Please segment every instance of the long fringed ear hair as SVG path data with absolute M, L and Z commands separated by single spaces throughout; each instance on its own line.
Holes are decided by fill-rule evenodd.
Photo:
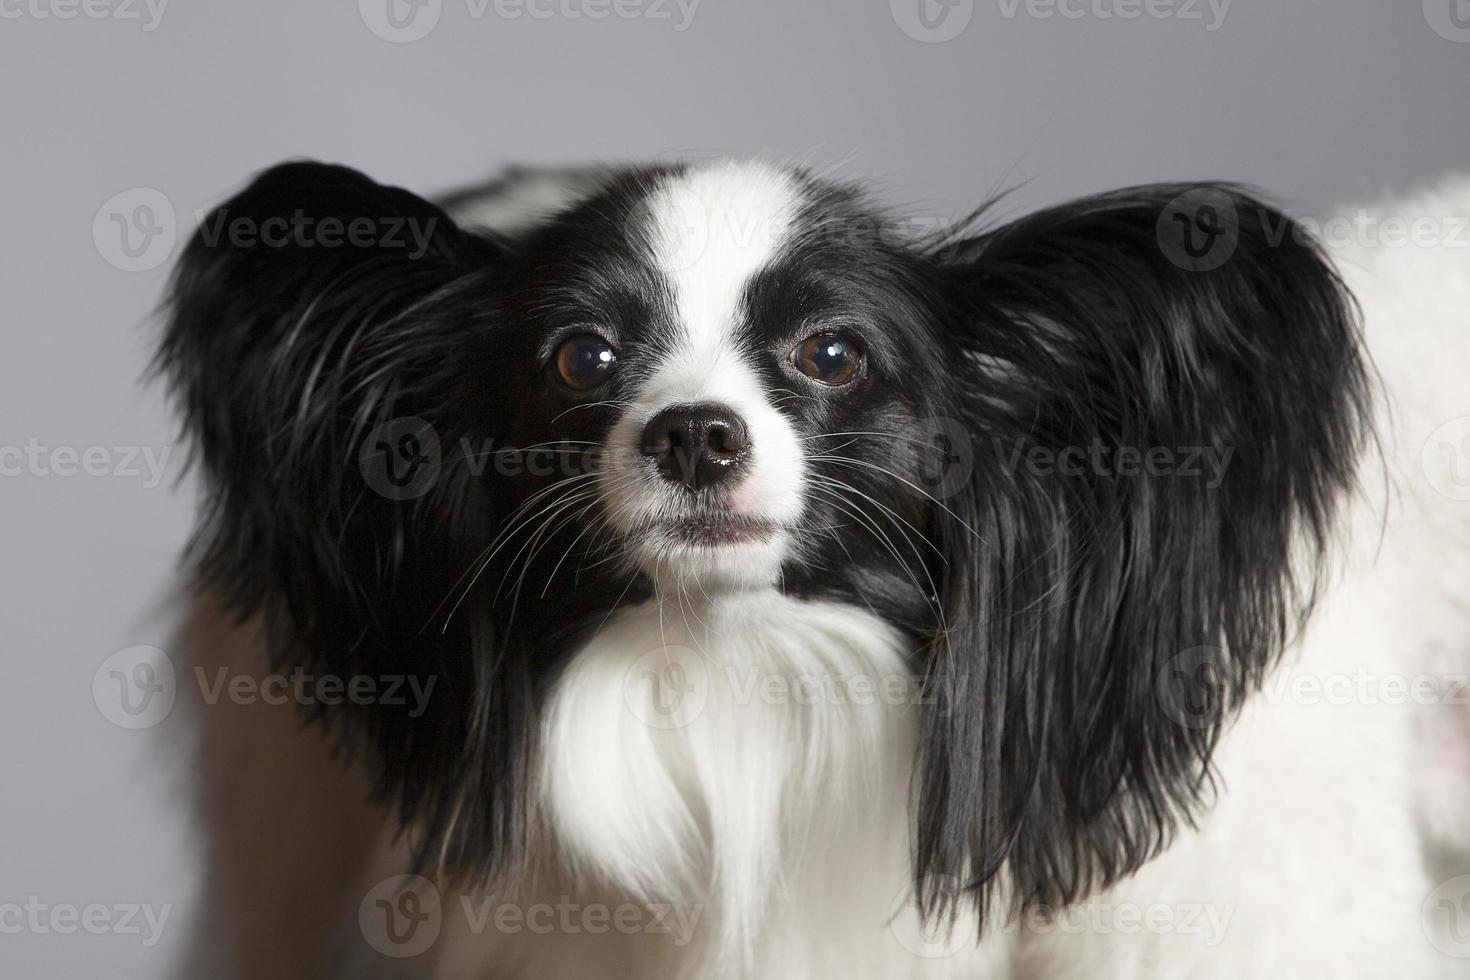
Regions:
M 1234 186 L 1206 185 L 1133 188 L 1057 207 L 951 245 L 932 257 L 944 337 L 964 354 L 949 405 L 974 436 L 974 472 L 962 491 L 937 510 L 946 625 L 926 651 L 925 680 L 936 704 L 924 719 L 916 797 L 915 873 L 922 910 L 942 918 L 973 902 L 984 924 L 999 915 L 1069 903 L 1134 871 L 1163 847 L 1180 821 L 1189 821 L 1211 797 L 1211 753 L 1225 724 L 1278 656 L 1308 607 L 1333 526 L 1335 503 L 1350 490 L 1367 432 L 1368 383 L 1353 305 L 1329 265 L 1294 222 Z
M 430 857 L 493 877 L 518 853 L 524 832 L 523 793 L 534 713 L 525 670 L 497 646 L 488 613 L 470 608 L 441 631 L 435 614 L 494 527 L 494 496 L 462 468 L 435 467 L 461 437 L 483 442 L 492 412 L 473 412 L 487 397 L 465 362 L 492 334 L 505 248 L 463 231 L 439 208 L 406 191 L 383 186 L 348 168 L 305 162 L 277 165 L 204 219 L 176 269 L 160 365 L 182 403 L 209 497 L 194 549 L 204 584 L 221 592 L 239 616 L 265 615 L 276 668 L 344 679 L 414 676 L 433 692 L 424 706 L 407 697 L 361 705 L 348 697 L 331 713 L 345 735 L 363 739 L 381 797 L 440 842 L 457 822 L 491 845 L 462 855 L 449 843 Z

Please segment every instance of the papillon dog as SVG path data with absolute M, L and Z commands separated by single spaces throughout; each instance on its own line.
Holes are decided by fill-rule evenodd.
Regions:
M 261 837 L 247 858 L 211 869 L 232 964 L 219 975 L 465 978 L 1055 978 L 1428 977 L 1466 974 L 1470 858 L 1470 478 L 1470 255 L 1447 242 L 1333 242 L 1245 189 L 1229 184 L 1153 185 L 1100 194 L 1003 222 L 992 205 L 935 230 L 904 220 L 856 188 L 798 168 L 734 161 L 521 174 L 435 203 L 340 166 L 294 161 L 270 169 L 204 218 L 175 271 L 160 358 L 192 437 L 206 495 L 190 566 L 203 596 L 233 624 L 205 643 L 207 660 L 299 679 L 299 725 L 213 736 L 215 845 Z M 1389 211 L 1447 218 L 1470 210 L 1470 184 Z M 353 818 L 312 816 L 315 798 L 355 793 Z

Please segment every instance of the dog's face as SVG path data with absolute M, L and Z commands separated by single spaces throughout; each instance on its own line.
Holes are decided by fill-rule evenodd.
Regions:
M 551 520 L 553 544 L 541 550 L 563 568 L 632 572 L 646 585 L 697 595 L 780 586 L 803 594 L 857 592 L 857 575 L 890 582 L 889 597 L 910 606 L 933 600 L 923 540 L 934 498 L 932 436 L 925 430 L 947 386 L 934 318 L 917 297 L 923 269 L 913 256 L 893 246 L 861 199 L 774 168 L 726 165 L 680 174 L 641 175 L 618 182 L 524 238 L 507 273 L 511 286 L 500 301 L 518 329 L 489 339 L 482 362 L 502 396 L 482 414 L 512 423 L 500 439 L 505 446 L 556 447 L 562 463 L 495 491 L 527 520 Z M 537 567 L 538 584 L 551 572 Z
M 210 494 L 198 548 L 201 575 L 244 613 L 266 615 L 277 660 L 344 677 L 417 671 L 440 679 L 422 718 L 386 705 L 344 706 L 327 718 L 357 738 L 361 758 L 433 863 L 488 879 L 515 874 L 527 846 L 541 709 L 565 659 L 623 604 L 767 590 L 862 605 L 909 639 L 911 672 L 927 693 L 913 791 L 915 877 L 957 877 L 983 913 L 1003 870 L 1020 905 L 1068 901 L 1139 866 L 1207 793 L 1209 757 L 1222 726 L 1274 659 L 1305 598 L 1294 557 L 1322 553 L 1364 434 L 1366 386 L 1351 312 L 1330 269 L 1286 218 L 1230 186 L 1136 188 L 1060 206 L 981 234 L 959 229 L 942 246 L 904 239 L 855 192 L 792 170 L 733 164 L 629 170 L 552 219 L 506 238 L 460 228 L 437 206 L 339 167 L 293 163 L 270 170 L 207 219 L 179 264 L 163 357 L 198 443 Z M 218 237 L 222 223 L 267 224 L 301 216 L 351 229 L 414 226 L 428 234 L 416 253 L 369 235 L 338 244 Z M 443 453 L 436 479 L 403 494 L 372 479 L 371 466 L 405 420 Z M 1154 464 L 1160 450 L 1171 460 L 1204 450 L 1230 462 L 1217 479 Z M 1206 211 L 1232 219 L 1203 254 L 1190 221 Z M 959 898 L 920 887 L 921 905 L 939 912 Z M 1203 665 L 1177 659 L 1213 649 Z

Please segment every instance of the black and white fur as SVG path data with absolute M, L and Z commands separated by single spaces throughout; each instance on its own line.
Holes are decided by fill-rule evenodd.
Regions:
M 1467 257 L 1448 253 L 1326 256 L 1241 188 L 1205 188 L 1239 214 L 1233 254 L 1218 268 L 1177 262 L 1166 216 L 1187 185 L 1136 187 L 916 242 L 857 190 L 793 169 L 743 162 L 520 177 L 535 214 L 513 213 L 515 186 L 436 205 L 342 167 L 294 162 L 269 170 L 221 208 L 228 217 L 402 218 L 434 227 L 429 249 L 251 247 L 194 239 L 178 266 L 162 358 L 194 436 L 210 492 L 196 547 L 200 580 L 240 615 L 263 618 L 273 664 L 346 677 L 411 673 L 438 679 L 427 711 L 345 704 L 317 714 L 374 786 L 387 840 L 361 887 L 397 871 L 421 871 L 450 896 L 676 904 L 702 912 L 688 944 L 657 935 L 470 935 L 452 914 L 431 952 L 400 964 L 368 951 L 343 974 L 457 977 L 1168 977 L 1453 975 L 1458 966 L 1424 938 L 1418 908 L 1441 875 L 1428 858 L 1470 845 L 1466 787 L 1422 775 L 1462 748 L 1464 707 L 1313 709 L 1255 693 L 1294 672 L 1451 673 L 1468 665 L 1470 507 L 1434 494 L 1419 452 L 1434 426 L 1470 412 Z M 717 404 L 743 420 L 751 445 L 735 485 L 696 493 L 663 478 L 639 448 L 645 425 L 664 408 Z M 422 419 L 444 454 L 424 495 L 391 500 L 364 481 L 363 442 L 386 422 Z M 1230 461 L 1218 481 L 1172 473 L 1054 473 L 1016 460 L 1092 446 L 1209 450 Z M 1048 915 L 1096 904 L 1206 904 L 1231 916 L 1224 934 L 1047 928 Z M 852 385 L 827 388 L 794 370 L 788 353 L 807 336 L 830 331 L 862 347 L 867 371 Z M 562 340 L 590 332 L 613 345 L 621 366 L 605 385 L 579 393 L 556 381 L 552 360 Z M 549 446 L 590 461 L 580 470 L 541 474 L 473 466 L 477 453 Z M 905 685 L 898 698 L 762 696 L 852 678 Z M 701 542 L 670 528 L 758 521 L 760 534 Z M 932 446 L 968 434 L 958 482 Z M 1441 265 L 1421 312 L 1413 263 Z M 657 678 L 666 674 L 690 693 L 669 716 Z M 1368 291 L 1397 275 L 1411 286 L 1379 301 Z

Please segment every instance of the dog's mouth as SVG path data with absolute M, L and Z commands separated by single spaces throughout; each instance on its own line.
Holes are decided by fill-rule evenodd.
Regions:
M 777 580 L 792 529 L 789 525 L 769 518 L 718 512 L 698 512 L 649 518 L 623 534 L 623 552 L 636 568 L 655 579 L 668 579 L 679 588 L 696 581 L 708 595 L 718 590 L 765 587 Z
M 680 518 L 649 525 L 644 532 L 659 537 L 670 543 L 687 545 L 716 546 L 769 542 L 781 528 L 776 522 L 755 518 L 732 515 L 710 515 Z

